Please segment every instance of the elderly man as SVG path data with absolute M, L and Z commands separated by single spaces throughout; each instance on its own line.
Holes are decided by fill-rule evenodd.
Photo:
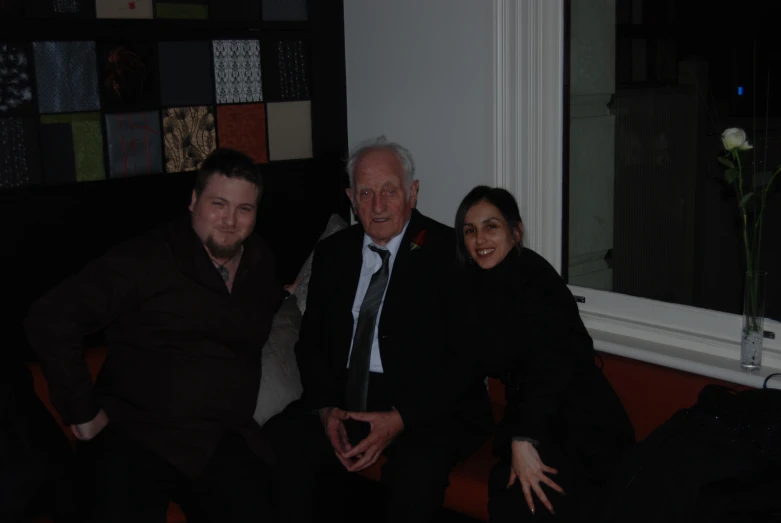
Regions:
M 283 298 L 283 288 L 276 282 L 273 256 L 262 240 L 252 234 L 262 187 L 260 173 L 250 158 L 235 151 L 222 148 L 205 159 L 197 175 L 188 214 L 145 235 L 119 245 L 35 302 L 26 321 L 26 332 L 49 383 L 53 404 L 79 441 L 79 454 L 94 457 L 95 507 L 89 521 L 164 521 L 171 493 L 178 492 L 189 521 L 237 522 L 260 521 L 267 516 L 267 464 L 262 458 L 272 457 L 253 418 L 261 374 L 261 351 L 270 331 L 273 314 Z M 104 328 L 109 352 L 94 387 L 82 354 L 83 337 Z
M 332 461 L 355 473 L 372 465 L 383 453 L 388 459 L 382 470 L 383 483 L 388 487 L 385 520 L 395 522 L 428 522 L 443 502 L 449 474 L 456 462 L 484 440 L 492 424 L 485 386 L 478 378 L 456 411 L 448 413 L 422 407 L 422 399 L 432 396 L 439 386 L 442 368 L 455 354 L 457 346 L 448 339 L 458 333 L 448 309 L 455 255 L 454 230 L 415 211 L 419 187 L 412 159 L 405 147 L 381 139 L 359 146 L 348 159 L 347 168 L 352 186 L 346 191 L 360 223 L 323 240 L 315 250 L 307 304 L 296 352 L 304 390 L 302 398 L 264 427 L 277 456 L 272 490 L 280 521 L 312 522 L 312 493 L 318 468 Z M 377 513 L 364 516 L 374 521 Z

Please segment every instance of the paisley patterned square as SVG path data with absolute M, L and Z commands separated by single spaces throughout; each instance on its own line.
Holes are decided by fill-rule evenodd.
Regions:
M 39 109 L 41 113 L 57 113 L 96 110 L 100 107 L 98 92 L 95 42 L 89 41 L 74 42 L 33 42 L 37 81 Z
M 217 122 L 219 146 L 235 149 L 248 155 L 257 163 L 264 163 L 268 162 L 266 139 L 265 106 L 261 104 L 244 104 L 242 105 L 221 105 L 217 107 Z
M 33 100 L 33 90 L 31 78 L 31 67 L 30 54 L 25 46 L 8 43 L 1 43 L 0 48 L 0 116 L 12 114 L 33 112 L 35 108 Z
M 202 162 L 216 147 L 216 134 L 214 114 L 213 108 L 208 106 L 198 106 L 194 107 L 181 107 L 165 109 L 163 117 L 163 129 L 165 164 L 165 172 L 173 173 L 197 170 Z
M 222 104 L 263 101 L 261 79 L 260 40 L 215 40 L 213 44 L 214 54 L 214 63 L 217 103 Z
M 162 173 L 162 142 L 160 128 L 160 114 L 156 111 L 145 112 L 110 114 L 105 116 L 109 161 L 109 173 L 111 178 L 115 178 L 141 174 Z

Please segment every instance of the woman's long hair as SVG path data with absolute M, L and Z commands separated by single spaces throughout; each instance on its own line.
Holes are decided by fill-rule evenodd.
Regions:
M 467 212 L 477 203 L 485 201 L 496 207 L 502 215 L 508 226 L 510 235 L 522 226 L 522 221 L 517 202 L 510 192 L 502 188 L 497 188 L 481 185 L 474 188 L 464 197 L 457 210 L 455 222 L 455 232 L 457 236 L 456 246 L 457 250 L 457 259 L 460 267 L 464 268 L 473 261 L 465 243 L 463 229 Z M 519 251 L 522 247 L 522 239 L 515 245 Z

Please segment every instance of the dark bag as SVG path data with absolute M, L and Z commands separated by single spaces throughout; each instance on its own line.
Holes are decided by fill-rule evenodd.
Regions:
M 701 391 L 694 406 L 679 411 L 642 441 L 636 444 L 616 471 L 603 494 L 600 513 L 590 519 L 606 523 L 623 523 L 629 521 L 637 523 L 720 522 L 730 523 L 781 521 L 781 400 L 781 390 L 767 389 L 767 379 L 763 388 L 740 391 L 718 385 L 707 385 Z

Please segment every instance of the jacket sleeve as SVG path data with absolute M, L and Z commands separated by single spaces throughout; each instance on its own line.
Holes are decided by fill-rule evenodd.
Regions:
M 485 374 L 477 353 L 464 334 L 464 328 L 469 324 L 463 308 L 463 299 L 460 294 L 459 281 L 454 267 L 450 271 L 442 269 L 439 275 L 440 281 L 438 288 L 440 306 L 444 312 L 440 336 L 444 343 L 446 356 L 437 375 L 432 375 L 431 380 L 434 384 L 428 394 L 418 396 L 408 403 L 396 405 L 406 428 L 421 423 L 429 423 L 437 419 L 448 419 L 463 408 L 463 400 L 473 393 L 475 386 L 484 387 L 483 382 Z
M 326 294 L 328 290 L 326 285 L 327 269 L 325 257 L 320 246 L 314 250 L 311 275 L 307 291 L 307 303 L 295 349 L 296 359 L 303 388 L 302 403 L 312 410 L 341 404 L 340 390 L 331 374 L 326 345 Z
M 549 440 L 551 420 L 558 414 L 562 402 L 569 393 L 572 380 L 576 374 L 593 355 L 591 340 L 584 328 L 578 328 L 581 324 L 577 306 L 569 291 L 557 273 L 549 274 L 528 275 L 526 289 L 520 297 L 523 301 L 520 311 L 521 317 L 517 319 L 519 344 L 526 353 L 525 362 L 518 372 L 517 380 L 520 389 L 516 395 L 519 414 L 519 424 L 509 427 L 510 437 L 531 439 L 542 444 Z
M 124 311 L 134 306 L 138 302 L 137 275 L 139 263 L 127 254 L 114 251 L 90 263 L 77 274 L 67 279 L 33 303 L 24 322 L 24 328 L 31 347 L 40 360 L 42 370 L 47 380 L 52 403 L 66 424 L 77 424 L 89 421 L 97 414 L 98 408 L 93 397 L 93 386 L 91 377 L 83 356 L 83 342 L 86 335 L 102 330 Z

